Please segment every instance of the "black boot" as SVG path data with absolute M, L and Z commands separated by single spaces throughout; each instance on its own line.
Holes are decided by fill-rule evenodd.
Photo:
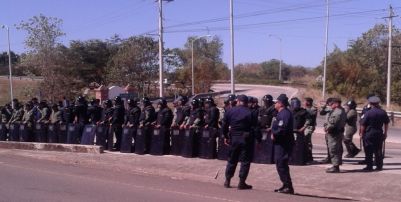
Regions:
M 278 193 L 289 194 L 294 194 L 294 190 L 292 186 L 284 186 L 282 189 L 277 191 Z
M 226 178 L 225 182 L 224 183 L 224 187 L 227 188 L 231 188 L 230 183 L 231 178 L 230 180 L 230 178 Z
M 278 189 L 275 189 L 274 192 L 281 192 L 285 187 L 285 185 L 284 185 Z
M 332 166 L 332 167 L 327 169 L 326 172 L 327 173 L 339 173 L 340 171 L 339 166 Z
M 240 181 L 238 185 L 238 189 L 241 190 L 252 189 L 252 186 L 245 183 L 245 179 L 240 179 Z

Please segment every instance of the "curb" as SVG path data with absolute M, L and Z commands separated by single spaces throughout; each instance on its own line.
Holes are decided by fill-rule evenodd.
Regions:
M 48 151 L 68 152 L 79 153 L 83 153 L 100 154 L 104 152 L 104 150 L 102 146 L 83 145 L 69 144 L 63 144 L 47 143 L 43 143 L 21 142 L 14 142 L 10 141 L 4 142 L 0 142 L 0 149 L 14 149 L 27 150 Z

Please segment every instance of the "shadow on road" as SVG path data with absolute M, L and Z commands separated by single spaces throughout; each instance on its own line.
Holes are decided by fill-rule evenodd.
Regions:
M 293 195 L 299 196 L 313 198 L 326 199 L 333 200 L 337 200 L 352 201 L 360 201 L 358 200 L 346 198 L 335 197 L 321 196 L 306 194 L 296 193 Z

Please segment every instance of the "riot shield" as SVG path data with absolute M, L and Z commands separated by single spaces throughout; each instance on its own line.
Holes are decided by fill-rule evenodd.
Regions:
M 184 157 L 191 158 L 196 157 L 198 156 L 198 152 L 199 142 L 198 143 L 199 138 L 198 136 L 197 129 L 193 128 L 189 129 L 186 129 L 184 134 L 183 139 L 182 156 Z
M 173 155 L 181 155 L 182 142 L 183 136 L 185 132 L 185 130 L 181 130 L 177 128 L 175 128 L 171 130 L 171 149 L 170 154 Z
M 214 128 L 209 128 L 207 129 L 203 129 L 203 130 L 200 137 L 199 152 L 199 156 L 200 158 L 209 159 L 215 159 L 217 155 L 217 150 L 216 146 L 217 146 L 216 138 L 218 134 L 218 129 Z
M 81 144 L 84 145 L 93 145 L 94 143 L 95 136 L 96 132 L 96 126 L 92 124 L 87 124 L 89 125 L 85 125 L 82 136 L 81 140 Z
M 101 124 L 96 127 L 96 134 L 95 132 L 96 140 L 96 145 L 101 146 L 105 149 L 107 149 L 107 143 L 108 131 L 108 127 L 106 125 L 102 124 Z
M 133 140 L 135 129 L 128 126 L 124 126 L 123 129 L 120 152 L 123 153 L 131 153 L 133 148 Z
M 20 135 L 20 141 L 23 142 L 31 142 L 33 138 L 32 137 L 32 128 L 30 128 L 26 125 L 28 124 L 20 124 L 20 131 L 19 129 Z
M 225 162 L 228 158 L 229 152 L 229 145 L 226 145 L 224 142 L 224 136 L 221 130 L 220 129 L 220 133 L 218 139 L 218 146 L 217 146 L 218 148 L 217 159 L 221 160 L 225 160 Z
M 58 137 L 58 125 L 56 124 L 49 124 L 48 127 L 48 143 L 57 143 L 59 142 Z
M 67 143 L 67 137 L 68 129 L 68 125 L 66 124 L 60 124 L 58 128 L 59 129 L 57 134 L 58 138 L 58 143 L 63 143 L 63 144 Z
M 68 125 L 67 138 L 67 144 L 79 144 L 80 138 L 81 137 L 80 130 L 80 126 L 77 124 L 70 124 Z
M 161 128 L 157 128 L 153 129 L 153 135 L 151 141 L 150 154 L 155 155 L 162 155 L 169 154 L 170 148 L 170 131 L 169 129 L 164 127 L 159 127 Z
M 0 141 L 6 141 L 7 139 L 8 130 L 7 129 L 5 124 L 1 123 L 0 124 Z
M 271 132 L 266 131 L 268 130 L 263 130 L 261 131 L 262 135 L 262 141 L 257 145 L 258 144 L 255 140 L 254 154 L 253 157 L 253 161 L 254 163 L 267 164 L 273 164 L 274 162 L 274 151 L 273 142 L 271 138 Z
M 289 160 L 289 164 L 294 165 L 305 165 L 306 163 L 307 157 L 306 159 L 306 154 L 305 147 L 306 149 L 305 142 L 305 138 L 303 133 L 294 133 L 295 143 L 292 150 L 292 153 Z
M 36 123 L 34 126 L 34 141 L 37 142 L 46 143 L 47 141 L 47 128 L 45 124 L 41 123 Z
M 9 137 L 9 141 L 19 141 L 19 128 L 20 130 L 19 125 L 21 124 L 16 123 L 12 123 L 10 124 Z
M 136 138 L 134 144 L 135 150 L 134 150 L 136 154 L 140 154 L 141 155 L 149 153 L 150 146 L 151 140 L 151 134 L 149 133 L 150 131 L 148 127 L 143 127 L 145 128 L 138 128 L 137 131 Z

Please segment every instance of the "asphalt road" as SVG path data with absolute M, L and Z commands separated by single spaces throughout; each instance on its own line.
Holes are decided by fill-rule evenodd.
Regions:
M 0 150 L 0 201 L 102 201 L 214 201 L 322 201 L 327 201 L 334 200 L 312 196 L 292 196 L 274 193 L 263 190 L 256 190 L 240 191 L 234 188 L 226 189 L 220 185 L 181 179 L 181 180 L 154 175 L 150 175 L 134 173 L 106 168 L 96 167 L 90 168 L 78 165 L 65 164 L 58 162 L 20 156 L 6 150 Z

